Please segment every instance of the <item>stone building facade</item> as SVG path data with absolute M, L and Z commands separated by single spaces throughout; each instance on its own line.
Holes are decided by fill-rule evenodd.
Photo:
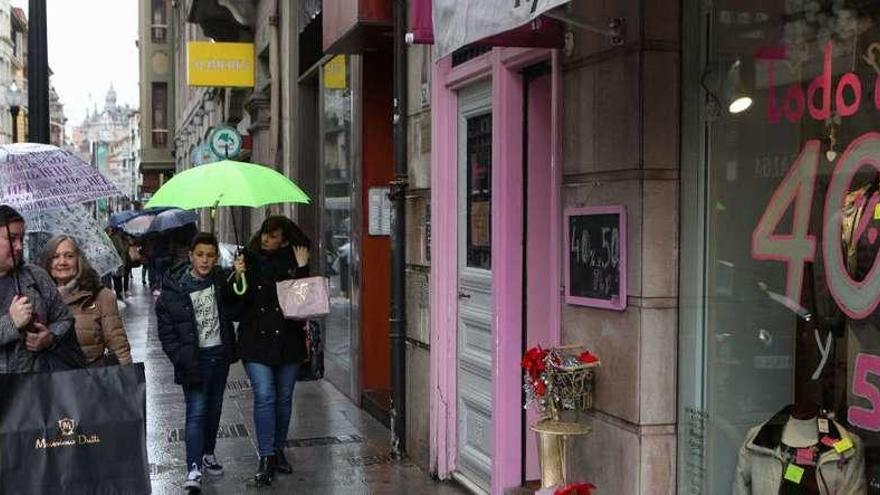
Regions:
M 106 213 L 128 208 L 130 201 L 137 200 L 137 195 L 131 195 L 135 190 L 139 174 L 134 169 L 133 159 L 135 138 L 132 125 L 139 112 L 128 105 L 118 105 L 116 92 L 111 85 L 105 96 L 103 108 L 99 110 L 96 104 L 88 111 L 83 121 L 73 129 L 72 138 L 75 151 L 85 161 L 94 165 L 122 191 L 127 195 L 123 198 L 115 198 L 106 203 L 99 203 L 99 209 Z

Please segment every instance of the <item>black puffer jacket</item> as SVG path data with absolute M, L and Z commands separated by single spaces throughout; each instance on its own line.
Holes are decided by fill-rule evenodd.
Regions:
M 247 289 L 243 297 L 239 330 L 239 347 L 242 360 L 256 362 L 272 366 L 289 363 L 300 363 L 306 359 L 305 338 L 303 330 L 304 322 L 285 319 L 278 303 L 276 282 L 289 279 L 306 277 L 310 274 L 308 267 L 297 267 L 292 247 L 286 246 L 270 253 L 260 250 L 256 252 L 249 250 L 245 250 Z
M 199 348 L 195 314 L 189 293 L 181 285 L 182 278 L 191 268 L 188 262 L 177 266 L 167 273 L 162 284 L 162 290 L 155 307 L 158 323 L 158 334 L 162 347 L 175 368 L 175 383 L 191 385 L 201 381 L 198 370 L 198 354 Z M 234 316 L 233 305 L 237 303 L 231 292 L 227 279 L 228 272 L 217 269 L 213 273 L 215 293 L 220 320 L 220 332 L 225 354 L 229 362 L 232 363 L 238 360 L 233 320 Z

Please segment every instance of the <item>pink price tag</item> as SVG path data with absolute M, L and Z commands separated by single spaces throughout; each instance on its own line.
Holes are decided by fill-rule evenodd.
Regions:
M 826 435 L 821 438 L 821 443 L 829 447 L 834 447 L 837 441 Z
M 800 448 L 796 450 L 796 457 L 795 464 L 803 466 L 811 466 L 815 465 L 814 456 L 814 450 L 807 448 Z

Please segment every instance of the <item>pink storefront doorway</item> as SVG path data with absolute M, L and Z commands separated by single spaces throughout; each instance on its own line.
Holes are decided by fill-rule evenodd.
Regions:
M 534 439 L 527 427 L 536 417 L 524 414 L 521 402 L 522 373 L 519 362 L 526 346 L 557 344 L 560 338 L 561 232 L 560 192 L 561 168 L 559 137 L 560 68 L 557 51 L 542 49 L 498 48 L 454 67 L 448 57 L 436 63 L 433 80 L 432 225 L 431 316 L 432 337 L 431 368 L 431 468 L 442 478 L 456 477 L 475 492 L 502 494 L 505 489 L 539 477 Z M 460 97 L 471 98 L 478 87 L 490 87 L 491 137 L 491 250 L 490 290 L 487 301 L 490 329 L 485 347 L 490 357 L 490 372 L 485 393 L 489 405 L 485 422 L 469 412 L 460 399 L 462 352 L 468 353 L 467 342 L 460 342 L 460 296 L 468 297 L 461 288 L 461 233 L 473 229 L 470 213 L 463 214 L 460 190 L 470 179 L 462 173 L 462 161 L 470 159 L 460 146 L 467 146 Z M 475 459 L 485 459 L 485 479 L 474 472 Z

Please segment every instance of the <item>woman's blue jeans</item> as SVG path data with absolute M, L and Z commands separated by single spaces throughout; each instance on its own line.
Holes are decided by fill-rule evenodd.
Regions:
M 229 367 L 221 344 L 220 346 L 199 349 L 198 364 L 202 384 L 196 387 L 188 386 L 183 387 L 186 407 L 185 416 L 185 441 L 186 447 L 187 469 L 191 468 L 194 463 L 201 469 L 202 463 L 202 456 L 214 453 L 221 414 Z
M 254 419 L 259 455 L 264 456 L 272 455 L 276 450 L 284 449 L 292 413 L 292 405 L 293 393 L 300 364 L 286 364 L 271 366 L 254 362 L 245 362 L 244 366 L 250 380 L 254 396 Z

